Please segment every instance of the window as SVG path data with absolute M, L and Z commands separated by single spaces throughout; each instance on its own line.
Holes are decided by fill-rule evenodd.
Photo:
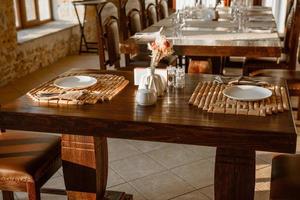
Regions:
M 16 22 L 16 26 L 18 29 L 31 27 L 34 26 L 42 24 L 48 22 L 52 20 L 52 7 L 51 0 L 14 0 L 14 5 Z

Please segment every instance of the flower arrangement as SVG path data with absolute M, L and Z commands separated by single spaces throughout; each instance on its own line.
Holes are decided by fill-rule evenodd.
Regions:
M 150 67 L 156 67 L 160 61 L 162 59 L 165 57 L 170 55 L 173 54 L 173 46 L 171 42 L 167 40 L 167 38 L 163 35 L 159 35 L 154 42 L 150 43 L 148 43 L 148 49 L 152 51 L 151 56 L 151 62 Z

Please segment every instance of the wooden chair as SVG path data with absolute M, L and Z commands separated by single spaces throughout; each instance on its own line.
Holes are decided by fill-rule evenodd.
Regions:
M 294 2 L 294 0 L 287 0 L 286 14 L 287 12 L 285 19 L 285 26 L 287 24 L 287 20 L 290 12 L 291 12 Z
M 8 131 L 4 133 L 0 133 L 0 190 L 2 190 L 3 200 L 13 200 L 14 198 L 13 192 L 28 192 L 28 200 L 40 200 L 40 189 L 61 166 L 61 150 L 60 137 L 47 134 L 42 134 L 27 132 Z
M 206 60 L 192 60 L 189 62 L 188 69 L 188 73 L 196 73 L 211 74 L 212 72 L 212 64 L 210 59 Z
M 126 40 L 137 32 L 141 32 L 143 28 L 143 12 L 144 14 L 142 2 L 141 0 L 120 0 L 121 2 L 120 12 L 121 22 L 122 20 L 121 27 L 122 31 L 124 40 Z M 126 66 L 130 65 L 131 60 L 130 59 L 130 55 L 126 54 L 125 57 Z
M 285 26 L 287 26 L 287 21 L 289 14 L 290 13 L 292 9 L 291 9 L 293 5 L 294 1 L 295 0 L 287 0 L 286 12 L 285 21 Z M 285 33 L 279 33 L 280 40 L 283 41 L 284 41 L 285 37 Z
M 159 19 L 162 20 L 160 19 L 164 19 L 168 17 L 169 17 L 169 11 L 168 4 L 167 0 L 159 0 L 158 7 Z
M 143 13 L 144 13 L 142 1 L 140 0 L 120 0 L 120 15 L 122 27 L 123 37 L 125 40 L 136 33 L 142 31 L 144 27 L 143 22 Z
M 262 0 L 253 0 L 253 5 L 261 6 L 262 4 Z
M 225 67 L 234 67 L 243 68 L 244 70 L 243 71 L 244 75 L 248 75 L 249 72 L 248 69 L 245 69 L 244 69 L 244 68 L 247 58 L 245 57 L 240 57 L 233 56 L 229 57 L 226 57 L 224 61 L 225 61 L 224 63 Z M 287 21 L 288 17 L 291 12 L 294 0 L 287 0 L 287 5 L 285 23 L 286 28 L 287 26 Z M 279 33 L 280 40 L 283 41 L 285 40 L 286 35 L 287 31 L 284 32 L 286 33 Z M 271 58 L 274 62 L 276 61 L 277 63 L 277 58 Z M 282 55 L 281 61 L 283 59 L 285 59 L 285 55 Z M 248 59 L 248 65 L 250 61 L 250 60 L 254 60 L 252 59 Z M 264 59 L 270 60 L 270 58 L 266 58 Z M 284 43 L 283 44 L 284 46 Z
M 296 66 L 297 62 L 297 54 L 299 38 L 300 20 L 300 0 L 295 0 L 288 21 L 292 19 L 290 31 L 287 31 L 285 41 L 287 48 L 283 49 L 283 51 L 288 53 L 285 59 L 281 60 L 278 64 L 276 61 L 268 60 L 261 60 L 259 63 L 259 60 L 250 64 L 248 62 L 248 67 L 254 67 L 254 65 L 259 66 L 263 68 L 270 68 L 268 69 L 263 69 L 251 72 L 249 76 L 270 76 L 274 77 L 283 78 L 287 80 L 290 96 L 299 96 L 298 113 L 298 119 L 300 119 L 300 71 L 295 71 Z
M 284 46 L 282 50 L 282 55 L 279 59 L 277 58 L 250 58 L 246 60 L 244 67 L 244 74 L 247 75 L 251 72 L 253 72 L 252 75 L 258 75 L 266 71 L 261 71 L 255 72 L 256 70 L 267 69 L 280 69 L 295 70 L 296 66 L 297 58 L 297 52 L 299 39 L 300 23 L 300 0 L 295 0 L 292 8 L 287 20 L 287 24 L 285 32 Z
M 99 45 L 99 55 L 100 69 L 105 70 L 107 69 L 107 65 L 113 66 L 117 69 L 122 70 L 132 70 L 136 67 L 150 67 L 150 59 L 149 54 L 139 54 L 133 57 L 131 57 L 129 63 L 127 60 L 125 68 L 121 68 L 120 64 L 121 56 L 119 46 L 120 41 L 119 36 L 119 26 L 118 9 L 113 3 L 109 2 L 106 2 L 99 4 L 98 17 L 99 21 L 98 25 Z M 171 61 L 167 63 L 160 62 L 158 67 L 165 67 L 172 63 L 176 63 L 176 59 Z M 106 46 L 106 49 L 103 47 Z
M 272 163 L 271 181 L 270 194 L 270 199 L 275 200 L 296 200 L 300 199 L 300 170 L 299 172 L 300 166 L 300 155 L 278 155 L 273 158 Z
M 158 18 L 157 9 L 155 3 L 151 3 L 147 5 L 146 10 L 147 27 L 152 25 L 158 22 Z

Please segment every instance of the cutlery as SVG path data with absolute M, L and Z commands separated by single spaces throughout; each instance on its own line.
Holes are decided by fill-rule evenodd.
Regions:
M 251 78 L 243 76 L 237 77 L 232 77 L 216 76 L 214 80 L 215 82 L 223 84 L 234 85 L 249 85 L 262 86 L 266 86 L 271 85 L 268 82 L 264 81 L 258 80 Z
M 47 98 L 54 97 L 58 96 L 57 97 L 63 94 L 65 94 L 68 92 L 64 91 L 62 92 L 41 92 L 37 93 L 38 97 L 43 98 Z

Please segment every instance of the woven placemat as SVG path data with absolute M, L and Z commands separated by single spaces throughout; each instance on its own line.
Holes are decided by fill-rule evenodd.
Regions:
M 279 113 L 290 109 L 289 104 L 287 92 L 285 87 L 275 85 L 271 85 L 266 87 L 272 91 L 272 96 L 266 99 L 259 101 L 239 101 L 228 98 L 223 95 L 223 90 L 227 87 L 229 87 L 229 85 L 219 83 L 211 81 L 205 82 L 199 82 L 192 95 L 189 100 L 189 104 L 194 106 L 204 111 L 211 113 L 236 114 L 234 115 L 244 115 L 265 116 Z
M 54 79 L 41 85 L 38 87 L 33 89 L 26 94 L 37 102 L 43 103 L 60 104 L 70 104 L 74 105 L 75 104 L 81 105 L 86 104 L 95 104 L 98 102 L 102 102 L 111 100 L 115 96 L 121 91 L 128 85 L 129 81 L 124 78 L 126 77 L 109 74 L 92 74 L 82 73 L 76 72 L 78 73 L 71 73 L 57 77 Z M 69 76 L 75 76 L 77 75 L 82 75 L 89 76 L 93 77 L 97 79 L 97 83 L 90 87 L 80 90 L 72 89 L 74 90 L 65 90 L 57 87 L 52 84 L 56 79 Z M 55 93 L 60 94 L 56 96 L 48 98 L 41 98 L 40 94 L 44 94 L 47 93 L 51 94 Z

